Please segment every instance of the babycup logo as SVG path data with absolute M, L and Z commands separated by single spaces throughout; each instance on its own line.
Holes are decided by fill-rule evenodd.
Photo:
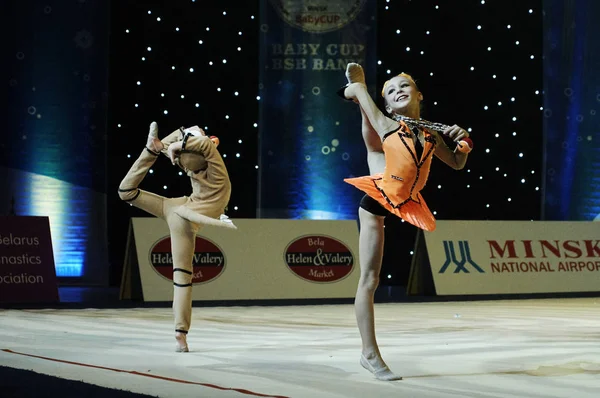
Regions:
M 192 284 L 200 284 L 208 282 L 218 277 L 224 271 L 225 265 L 225 258 L 221 249 L 213 242 L 202 237 L 196 236 L 195 252 L 192 260 L 193 270 Z M 155 271 L 168 280 L 173 281 L 173 258 L 171 250 L 171 237 L 165 237 L 154 244 L 149 253 L 150 262 Z
M 450 241 L 443 241 L 446 260 L 438 273 L 445 273 L 450 265 L 454 265 L 453 273 L 461 273 L 459 272 L 470 273 L 470 268 L 481 273 L 486 272 L 482 269 L 472 260 L 470 250 L 469 243 L 466 241 L 458 241 L 458 245 L 460 256 L 457 258 L 454 242 Z
M 361 10 L 366 0 L 308 0 L 304 1 L 290 0 L 271 0 L 271 2 L 282 19 L 290 25 L 307 32 L 320 33 L 329 32 L 343 27 L 355 19 Z
M 298 276 L 303 279 L 314 282 L 332 282 L 340 280 L 346 277 L 352 271 L 354 260 L 353 255 L 348 247 L 343 243 L 330 237 L 318 235 L 300 237 L 289 244 L 284 253 L 284 259 L 289 268 Z

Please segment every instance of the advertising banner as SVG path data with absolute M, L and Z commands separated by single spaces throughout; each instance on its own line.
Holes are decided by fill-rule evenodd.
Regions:
M 439 220 L 435 232 L 425 232 L 425 240 L 437 295 L 502 294 L 523 293 L 584 292 L 600 291 L 600 222 L 471 221 L 447 221 Z
M 49 217 L 7 216 L 0 216 L 0 302 L 24 303 L 26 302 L 39 303 L 59 301 L 57 281 L 52 246 L 49 221 Z
M 316 299 L 323 298 L 354 298 L 360 272 L 358 261 L 358 230 L 356 221 L 318 220 L 235 219 L 238 230 L 231 230 L 214 227 L 204 227 L 197 235 L 193 263 L 192 300 Z M 171 301 L 173 293 L 173 261 L 168 226 L 163 220 L 155 218 L 132 218 L 129 238 L 127 262 L 124 268 L 122 296 L 138 290 L 131 285 L 138 277 L 144 301 Z

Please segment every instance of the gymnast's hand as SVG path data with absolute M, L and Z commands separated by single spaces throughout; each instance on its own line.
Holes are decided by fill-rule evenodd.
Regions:
M 462 139 L 464 138 L 468 138 L 469 136 L 468 132 L 462 128 L 456 125 L 450 127 L 443 132 L 443 134 L 451 138 L 454 142 L 458 142 Z
M 169 145 L 168 149 L 167 150 L 168 155 L 171 160 L 173 165 L 175 165 L 176 159 L 178 157 L 182 150 L 182 141 L 178 141 Z
M 195 125 L 183 130 L 186 132 L 188 132 L 196 136 L 200 135 L 205 136 L 207 136 L 206 135 L 205 131 L 198 126 L 196 125 Z

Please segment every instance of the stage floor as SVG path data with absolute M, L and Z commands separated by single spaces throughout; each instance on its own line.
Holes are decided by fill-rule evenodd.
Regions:
M 171 310 L 165 308 L 0 310 L 0 365 L 23 369 L 74 380 L 163 397 L 234 397 L 273 396 L 301 398 L 396 397 L 600 397 L 600 298 L 578 299 L 559 299 L 376 304 L 376 314 L 379 343 L 385 359 L 393 371 L 404 376 L 404 380 L 396 382 L 379 382 L 359 365 L 360 342 L 352 305 L 256 307 L 199 307 L 194 309 L 192 329 L 188 337 L 191 353 L 175 353 Z

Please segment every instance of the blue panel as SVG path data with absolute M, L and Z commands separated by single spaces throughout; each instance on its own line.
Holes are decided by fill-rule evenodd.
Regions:
M 263 0 L 261 4 L 260 107 L 260 135 L 258 216 L 262 218 L 323 219 L 355 219 L 362 193 L 342 180 L 348 177 L 368 174 L 365 145 L 362 140 L 360 111 L 356 105 L 345 101 L 336 95 L 336 90 L 346 83 L 344 73 L 347 62 L 357 62 L 363 65 L 369 82 L 374 84 L 376 56 L 375 49 L 377 32 L 374 28 L 376 20 L 376 1 L 351 0 L 332 3 L 326 1 L 314 2 L 306 8 L 301 2 Z
M 106 105 L 108 45 L 108 2 L 100 0 L 62 1 L 23 0 L 4 2 L 2 7 L 12 39 L 5 50 L 10 57 L 3 66 L 8 83 L 7 130 L 1 147 L 0 166 L 6 171 L 1 178 L 3 185 L 12 188 L 0 203 L 8 211 L 9 202 L 14 199 L 14 209 L 17 215 L 32 215 L 49 216 L 54 246 L 56 268 L 58 276 L 91 277 L 94 272 L 88 269 L 90 259 L 106 271 L 105 203 L 103 199 L 106 183 Z M 102 236 L 101 240 L 92 239 L 92 234 Z
M 544 49 L 544 127 L 546 140 L 545 145 L 545 189 L 544 218 L 550 220 L 593 220 L 600 215 L 600 99 L 600 46 L 598 42 L 600 27 L 596 20 L 600 12 L 600 2 L 588 0 L 545 0 L 544 5 L 544 28 L 545 32 Z

